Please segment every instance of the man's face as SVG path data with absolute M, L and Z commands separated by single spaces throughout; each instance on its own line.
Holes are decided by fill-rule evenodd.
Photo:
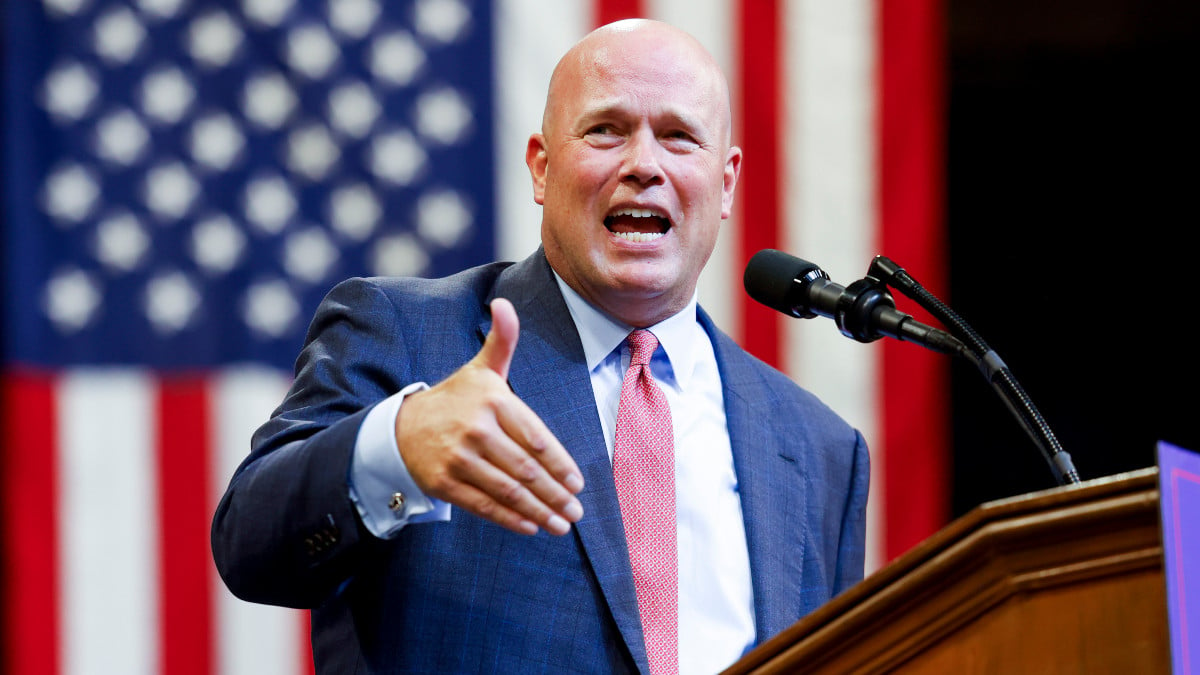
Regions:
M 672 31 L 658 36 L 618 31 L 598 38 L 566 60 L 551 87 L 543 133 L 531 137 L 526 156 L 534 180 L 535 200 L 543 206 L 542 240 L 549 262 L 571 287 L 608 314 L 634 326 L 651 325 L 682 309 L 691 298 L 700 272 L 715 246 L 721 221 L 729 216 L 741 158 L 740 150 L 729 146 L 728 95 L 719 71 L 697 46 Z

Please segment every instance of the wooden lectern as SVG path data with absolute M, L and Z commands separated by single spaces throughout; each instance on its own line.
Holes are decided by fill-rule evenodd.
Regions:
M 1170 659 L 1156 467 L 981 505 L 749 654 L 725 671 L 729 674 L 802 673 L 1170 673 Z

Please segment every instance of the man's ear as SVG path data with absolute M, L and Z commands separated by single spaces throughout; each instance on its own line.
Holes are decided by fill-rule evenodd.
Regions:
M 547 166 L 548 160 L 545 139 L 541 132 L 531 135 L 527 144 L 526 155 L 526 162 L 533 180 L 534 200 L 538 205 L 544 205 Z
M 722 212 L 722 218 L 728 219 L 732 212 L 734 192 L 740 175 L 742 156 L 742 150 L 736 146 L 732 146 L 729 151 L 726 160 L 723 179 Z

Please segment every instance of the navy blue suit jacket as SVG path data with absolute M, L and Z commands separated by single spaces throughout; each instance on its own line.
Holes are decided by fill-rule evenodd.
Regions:
M 518 264 L 494 263 L 439 280 L 386 278 L 349 280 L 337 286 L 318 309 L 297 365 L 296 382 L 275 414 L 254 434 L 251 454 L 234 475 L 213 519 L 212 544 L 217 566 L 230 589 L 245 600 L 312 609 L 313 651 L 318 672 L 582 672 L 597 673 L 648 672 L 635 595 L 613 479 L 580 340 L 542 251 Z M 587 484 L 579 496 L 586 514 L 567 536 L 520 536 L 456 508 L 449 522 L 410 525 L 388 542 L 365 531 L 347 492 L 348 468 L 361 419 L 374 404 L 414 381 L 437 383 L 478 352 L 490 327 L 488 303 L 497 296 L 513 301 L 522 324 L 510 371 L 510 385 L 574 456 Z M 742 350 L 701 312 L 700 321 L 713 340 L 720 371 L 749 551 L 758 642 L 772 636 L 862 578 L 868 457 L 863 437 L 809 393 Z

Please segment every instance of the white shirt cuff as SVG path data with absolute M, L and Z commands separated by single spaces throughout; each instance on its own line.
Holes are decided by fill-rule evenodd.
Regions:
M 430 388 L 424 383 L 414 383 L 389 397 L 374 407 L 365 417 L 358 431 L 350 471 L 350 495 L 366 528 L 377 537 L 386 539 L 393 537 L 406 525 L 412 523 L 446 521 L 450 519 L 450 503 L 428 497 L 417 487 L 400 455 L 395 436 L 395 425 L 402 402 L 406 396 Z

